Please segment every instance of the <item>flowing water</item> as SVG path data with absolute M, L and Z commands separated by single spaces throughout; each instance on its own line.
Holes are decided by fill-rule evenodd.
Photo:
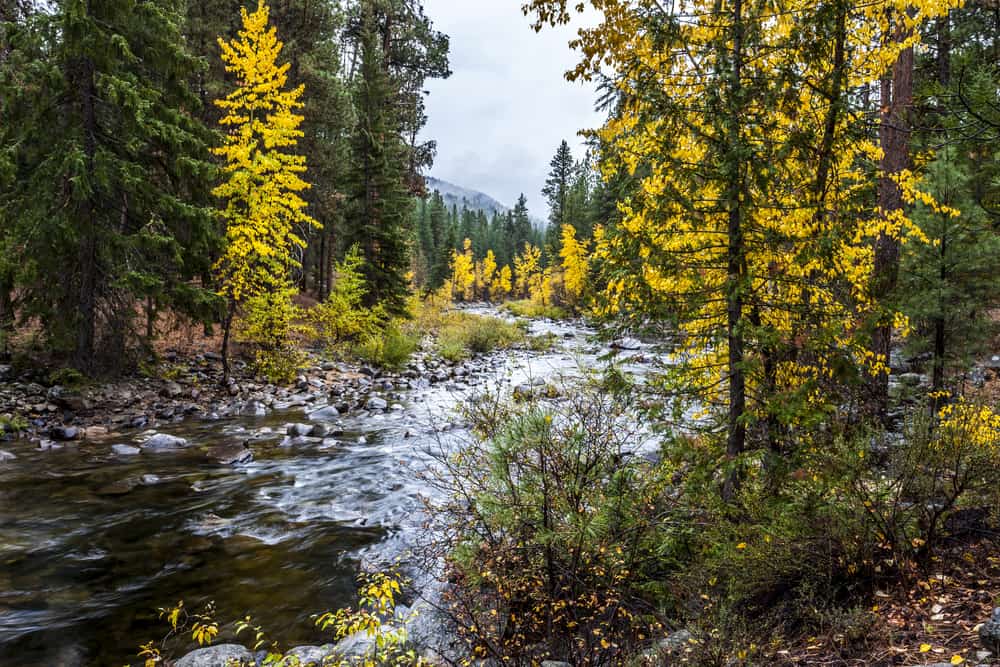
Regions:
M 534 333 L 553 332 L 560 342 L 552 351 L 535 354 L 521 352 L 492 357 L 491 370 L 460 386 L 442 384 L 404 394 L 404 411 L 340 417 L 338 443 L 279 446 L 287 423 L 306 421 L 301 410 L 271 413 L 266 418 L 184 423 L 163 430 L 189 439 L 195 446 L 180 452 L 121 457 L 111 454 L 111 443 L 83 444 L 43 453 L 26 441 L 2 445 L 18 458 L 0 463 L 0 667 L 116 665 L 136 662 L 136 645 L 165 634 L 155 609 L 183 600 L 189 610 L 214 599 L 220 618 L 234 619 L 249 613 L 286 647 L 330 641 L 315 629 L 309 615 L 351 603 L 358 571 L 364 561 L 383 562 L 401 554 L 421 526 L 421 496 L 431 491 L 419 478 L 420 470 L 435 463 L 434 455 L 463 434 L 457 429 L 442 435 L 440 426 L 454 419 L 454 407 L 488 384 L 517 384 L 531 378 L 548 378 L 596 363 L 595 350 L 582 327 L 536 323 Z M 205 455 L 206 446 L 244 441 L 252 436 L 253 462 L 235 466 L 219 465 Z

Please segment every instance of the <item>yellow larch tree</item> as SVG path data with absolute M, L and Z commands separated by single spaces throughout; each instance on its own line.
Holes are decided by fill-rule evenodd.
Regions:
M 454 292 L 453 296 L 461 300 L 470 301 L 474 298 L 474 290 L 476 279 L 475 263 L 471 239 L 464 239 L 463 252 L 452 251 L 452 268 L 450 281 Z
M 512 271 L 509 265 L 504 265 L 496 274 L 490 289 L 491 301 L 498 302 L 502 301 L 508 297 L 513 289 L 512 280 Z
M 495 254 L 492 249 L 488 249 L 486 255 L 482 261 L 477 264 L 477 286 L 481 297 L 485 300 L 491 300 L 491 291 L 497 269 L 497 264 Z
M 523 251 L 515 256 L 514 260 L 515 292 L 520 299 L 530 296 L 532 283 L 540 279 L 541 250 L 526 241 Z
M 563 225 L 561 232 L 561 243 L 560 254 L 562 270 L 563 284 L 567 300 L 575 307 L 579 306 L 587 290 L 589 271 L 589 242 L 577 240 L 576 229 L 571 225 Z
M 234 40 L 218 39 L 227 72 L 235 76 L 238 85 L 225 97 L 214 102 L 225 113 L 219 122 L 225 131 L 224 143 L 213 151 L 225 161 L 223 168 L 224 181 L 212 192 L 226 203 L 221 215 L 226 227 L 226 249 L 215 267 L 221 282 L 220 292 L 230 303 L 222 355 L 227 359 L 230 326 L 237 306 L 249 299 L 268 296 L 263 302 L 272 303 L 275 294 L 281 294 L 283 307 L 293 293 L 288 274 L 295 263 L 291 248 L 304 246 L 304 241 L 293 232 L 296 227 L 320 226 L 306 211 L 306 203 L 299 194 L 311 186 L 301 177 L 307 168 L 305 157 L 292 152 L 303 132 L 298 129 L 304 118 L 295 111 L 302 106 L 303 85 L 287 90 L 288 64 L 278 64 L 282 46 L 274 27 L 269 26 L 269 7 L 261 0 L 255 11 L 241 10 L 242 28 Z

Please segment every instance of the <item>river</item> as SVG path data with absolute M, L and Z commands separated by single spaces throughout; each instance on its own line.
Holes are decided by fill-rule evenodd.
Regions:
M 115 456 L 109 443 L 84 443 L 57 451 L 39 451 L 36 444 L 20 440 L 3 446 L 18 458 L 0 464 L 0 667 L 118 665 L 134 662 L 139 643 L 163 637 L 165 626 L 155 610 L 183 599 L 190 610 L 214 599 L 220 618 L 235 619 L 251 613 L 283 647 L 331 641 L 313 627 L 312 614 L 350 604 L 359 567 L 383 565 L 402 555 L 422 524 L 422 495 L 431 492 L 417 474 L 465 433 L 459 428 L 448 428 L 455 420 L 455 407 L 486 386 L 513 386 L 534 379 L 549 379 L 599 364 L 598 354 L 604 351 L 591 341 L 589 329 L 576 324 L 533 322 L 532 334 L 552 333 L 558 343 L 548 352 L 518 351 L 491 356 L 479 364 L 480 372 L 462 380 L 400 393 L 402 408 L 382 414 L 350 413 L 328 425 L 338 430 L 337 441 L 282 443 L 288 424 L 307 421 L 301 409 L 272 412 L 266 417 L 204 422 L 182 422 L 164 431 L 186 438 L 197 446 L 172 453 Z M 253 462 L 223 466 L 205 456 L 206 446 L 250 439 Z

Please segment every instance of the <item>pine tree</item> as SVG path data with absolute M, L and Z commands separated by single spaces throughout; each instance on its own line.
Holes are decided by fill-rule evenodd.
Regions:
M 140 338 L 134 325 L 137 298 L 205 317 L 212 308 L 211 293 L 194 285 L 190 279 L 206 271 L 215 245 L 206 185 L 211 177 L 207 148 L 208 132 L 189 112 L 199 106 L 187 85 L 198 63 L 185 50 L 181 33 L 182 5 L 166 0 L 156 2 L 63 0 L 7 26 L 18 47 L 6 53 L 0 66 L 0 145 L 17 167 L 0 193 L 0 216 L 8 249 L 17 248 L 20 313 L 39 317 L 55 350 L 71 352 L 72 363 L 81 370 L 116 369 L 129 359 L 126 350 Z
M 569 215 L 570 211 L 568 207 L 571 189 L 575 178 L 576 167 L 568 141 L 562 141 L 550 163 L 550 171 L 542 191 L 549 205 L 549 223 L 546 235 L 546 252 L 552 257 L 558 257 L 561 231 L 564 224 L 572 224 Z
M 390 314 L 404 314 L 409 287 L 406 275 L 409 264 L 409 254 L 407 222 L 411 204 L 404 180 L 406 176 L 406 150 L 398 132 L 399 122 L 395 111 L 396 87 L 388 71 L 385 54 L 378 43 L 376 15 L 372 2 L 366 1 L 362 6 L 361 64 L 354 95 L 357 120 L 352 139 L 353 163 L 351 167 L 349 194 L 349 224 L 345 230 L 347 245 L 358 245 L 365 257 L 363 271 L 369 290 L 366 299 L 366 305 L 382 304 Z

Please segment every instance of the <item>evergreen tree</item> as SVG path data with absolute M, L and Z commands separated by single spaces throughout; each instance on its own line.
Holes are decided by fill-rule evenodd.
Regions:
M 181 34 L 182 4 L 168 0 L 147 1 L 63 0 L 6 27 L 20 46 L 7 54 L 0 68 L 0 145 L 12 155 L 17 168 L 10 185 L 0 193 L 0 210 L 9 246 L 17 247 L 22 314 L 39 316 L 55 349 L 72 352 L 72 364 L 83 371 L 120 366 L 130 342 L 137 339 L 133 325 L 137 297 L 204 317 L 213 297 L 188 281 L 207 271 L 216 240 L 207 203 L 210 178 L 206 130 L 188 111 L 199 107 L 187 84 L 198 64 L 185 50 Z
M 546 236 L 546 249 L 550 257 L 558 257 L 561 229 L 564 224 L 571 224 L 569 217 L 568 201 L 576 170 L 574 160 L 568 142 L 562 141 L 550 163 L 550 171 L 542 191 L 549 205 L 549 215 Z
M 396 88 L 386 66 L 385 55 L 378 41 L 374 0 L 364 2 L 359 76 L 354 88 L 355 109 L 358 117 L 352 140 L 353 163 L 351 167 L 349 195 L 350 221 L 345 230 L 347 245 L 358 245 L 365 258 L 363 273 L 369 288 L 365 301 L 369 306 L 381 303 L 390 314 L 404 314 L 409 286 L 405 275 L 409 264 L 408 232 L 407 227 L 410 199 L 404 180 L 406 176 L 406 149 L 398 133 L 399 123 L 395 110 Z

